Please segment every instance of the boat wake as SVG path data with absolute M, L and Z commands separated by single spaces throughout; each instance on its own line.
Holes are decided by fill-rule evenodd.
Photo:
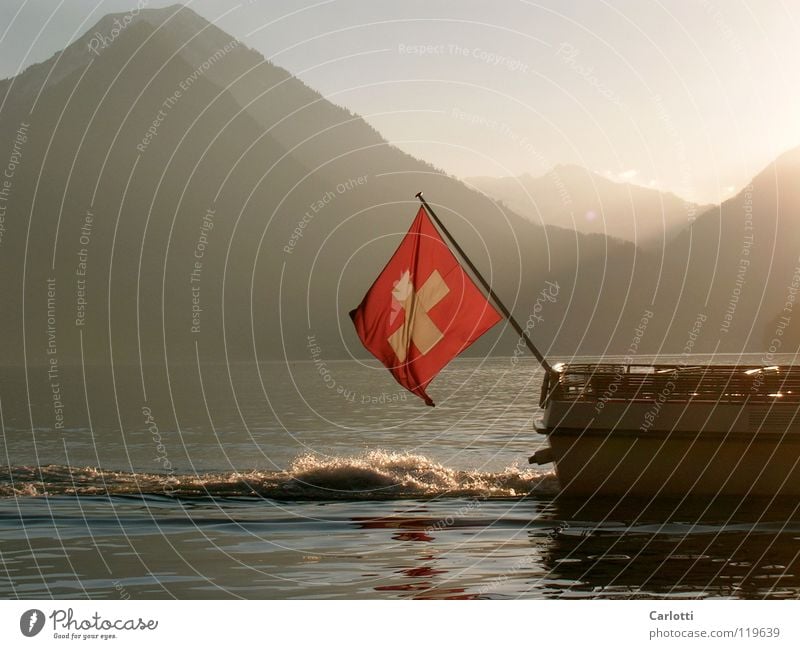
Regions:
M 509 468 L 499 472 L 466 471 L 449 468 L 424 456 L 375 450 L 354 457 L 332 457 L 305 455 L 296 458 L 286 470 L 193 474 L 133 473 L 96 468 L 58 465 L 32 466 L 11 466 L 0 470 L 0 497 L 75 495 L 147 495 L 177 497 L 233 497 L 254 496 L 283 500 L 359 500 L 450 497 L 512 498 L 534 494 L 553 495 L 558 491 L 554 473 L 527 469 Z

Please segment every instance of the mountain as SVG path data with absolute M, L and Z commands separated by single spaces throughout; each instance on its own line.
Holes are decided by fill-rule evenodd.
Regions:
M 0 321 L 0 343 L 7 364 L 87 363 L 139 363 L 161 381 L 170 379 L 162 363 L 229 362 L 250 359 L 309 359 L 309 339 L 330 359 L 365 355 L 347 318 L 396 247 L 419 206 L 413 195 L 421 190 L 547 355 L 627 353 L 644 316 L 653 311 L 646 334 L 636 345 L 637 352 L 680 351 L 695 315 L 702 309 L 710 321 L 723 318 L 735 279 L 742 234 L 741 195 L 687 223 L 688 208 L 679 199 L 645 189 L 611 183 L 576 167 L 560 167 L 543 181 L 551 188 L 535 192 L 542 215 L 567 214 L 546 206 L 569 198 L 573 214 L 599 209 L 611 235 L 541 225 L 391 145 L 358 116 L 331 102 L 182 5 L 142 11 L 132 21 L 123 15 L 108 15 L 63 51 L 0 84 L 0 147 L 14 168 L 8 186 L 0 187 L 0 296 L 7 317 Z M 795 265 L 796 226 L 777 217 L 795 214 L 796 155 L 788 154 L 752 183 L 753 220 L 772 220 L 779 229 L 757 228 L 758 271 L 753 270 L 740 301 L 741 324 L 732 325 L 724 344 L 757 346 L 744 328 L 750 313 L 761 326 L 778 313 L 787 271 Z M 644 232 L 654 233 L 666 223 L 677 231 L 666 246 L 642 247 L 625 240 L 622 219 L 634 216 Z M 512 355 L 517 341 L 507 327 L 494 330 L 470 351 Z M 550 280 L 560 286 L 558 297 L 541 311 L 541 292 Z M 718 338 L 708 327 L 694 349 L 714 349 Z M 771 256 L 767 238 L 778 246 Z
M 308 339 L 312 336 L 330 359 L 364 355 L 346 315 L 359 301 L 410 224 L 419 205 L 414 196 L 420 189 L 524 323 L 548 280 L 565 288 L 532 334 L 545 350 L 604 350 L 625 308 L 625 287 L 634 271 L 636 252 L 631 244 L 535 224 L 391 145 L 358 116 L 334 104 L 184 6 L 161 9 L 142 9 L 137 16 L 108 15 L 63 51 L 0 84 L 0 150 L 18 152 L 0 249 L 1 299 L 8 317 L 0 323 L 0 339 L 7 364 L 49 363 L 51 342 L 60 362 L 147 363 L 296 358 L 308 360 Z M 512 353 L 517 340 L 504 328 L 481 341 L 474 352 Z M 587 321 L 581 314 L 595 311 L 595 320 Z
M 608 225 L 619 214 L 655 214 L 666 223 L 666 204 L 675 233 L 663 246 L 643 246 L 600 232 L 581 232 L 535 221 L 394 147 L 357 115 L 333 103 L 183 6 L 141 10 L 137 16 L 108 15 L 63 51 L 0 84 L 0 305 L 0 346 L 6 371 L 0 374 L 0 394 L 6 427 L 55 426 L 58 416 L 85 433 L 89 416 L 97 430 L 131 429 L 148 436 L 143 407 L 165 427 L 183 434 L 179 425 L 207 426 L 210 415 L 197 398 L 235 402 L 239 390 L 259 390 L 268 419 L 275 390 L 293 386 L 266 386 L 257 370 L 236 381 L 226 367 L 238 361 L 332 360 L 366 356 L 348 318 L 405 233 L 420 205 L 414 196 L 420 189 L 544 353 L 553 360 L 568 360 L 574 354 L 641 354 L 710 351 L 768 351 L 765 333 L 784 309 L 797 265 L 800 151 L 789 152 L 760 174 L 744 192 L 688 223 L 677 199 L 599 180 L 580 170 L 559 167 L 561 197 L 538 198 L 542 215 L 556 213 L 565 187 L 576 215 L 600 208 Z M 469 353 L 513 356 L 518 342 L 508 326 L 500 326 L 469 349 Z M 636 207 L 609 211 L 609 204 Z
M 763 170 L 740 192 L 717 208 L 709 210 L 681 232 L 669 249 L 668 253 L 684 260 L 685 271 L 693 280 L 693 289 L 708 311 L 715 314 L 715 328 L 720 351 L 733 352 L 744 350 L 765 353 L 797 353 L 797 335 L 790 335 L 800 324 L 800 309 L 795 303 L 800 281 L 800 147 L 783 154 Z
M 643 246 L 661 245 L 702 212 L 710 208 L 686 201 L 672 194 L 632 184 L 617 183 L 577 165 L 558 165 L 539 178 L 527 174 L 517 177 L 492 178 L 488 177 L 467 178 L 465 182 L 534 222 L 572 229 L 585 233 L 597 233 L 631 241 Z

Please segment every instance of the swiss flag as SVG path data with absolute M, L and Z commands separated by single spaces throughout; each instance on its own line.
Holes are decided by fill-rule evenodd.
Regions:
M 386 366 L 401 385 L 423 399 L 427 405 L 435 405 L 425 391 L 430 382 L 448 362 L 464 350 L 502 318 L 464 271 L 430 220 L 425 210 L 421 207 L 409 231 L 392 257 L 357 308 L 349 313 L 364 347 Z

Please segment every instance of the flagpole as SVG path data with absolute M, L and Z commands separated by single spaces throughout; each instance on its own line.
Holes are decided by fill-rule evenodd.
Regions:
M 509 310 L 500 299 L 441 221 L 420 192 L 415 195 L 446 238 L 447 238 L 492 300 L 515 331 L 525 343 L 529 350 L 539 362 L 548 375 L 553 369 L 522 328 Z

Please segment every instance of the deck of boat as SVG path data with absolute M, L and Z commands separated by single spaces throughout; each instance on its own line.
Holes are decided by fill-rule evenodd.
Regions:
M 677 402 L 708 401 L 729 403 L 784 401 L 800 402 L 800 366 L 709 365 L 627 364 L 600 363 L 596 364 L 571 364 L 562 366 L 549 373 L 543 394 L 543 404 L 552 399 L 570 401 L 613 401 L 653 400 Z
M 563 493 L 589 495 L 800 495 L 800 366 L 592 364 L 556 365 L 544 382 L 541 401 L 545 413 L 538 430 L 548 436 L 549 446 L 534 453 L 530 462 L 542 464 L 553 460 Z

